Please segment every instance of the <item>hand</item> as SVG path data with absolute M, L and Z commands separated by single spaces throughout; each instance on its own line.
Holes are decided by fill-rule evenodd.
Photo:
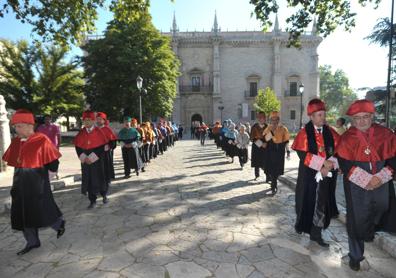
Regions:
M 334 168 L 334 163 L 332 161 L 326 160 L 325 159 L 323 166 L 328 170 L 330 170 Z
M 89 158 L 86 158 L 84 161 L 84 163 L 88 164 L 88 165 L 92 164 L 92 163 Z
M 369 183 L 366 187 L 367 190 L 372 190 L 380 186 L 382 183 L 381 179 L 376 176 L 373 176 Z
M 261 147 L 262 148 L 266 148 L 267 147 L 267 143 L 263 143 Z
M 322 167 L 320 171 L 322 175 L 323 178 L 327 177 L 327 176 L 329 172 L 329 171 L 326 167 Z

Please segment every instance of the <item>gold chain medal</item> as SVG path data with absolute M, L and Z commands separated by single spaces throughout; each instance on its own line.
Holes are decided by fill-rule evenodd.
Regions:
M 325 149 L 322 145 L 319 149 L 319 152 L 321 152 L 325 151 Z

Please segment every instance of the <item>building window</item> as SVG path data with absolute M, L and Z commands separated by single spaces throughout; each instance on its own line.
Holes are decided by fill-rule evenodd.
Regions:
M 250 90 L 249 88 L 250 96 L 250 97 L 254 97 L 257 96 L 257 82 L 251 82 L 249 83 L 250 85 Z
M 256 112 L 255 111 L 251 111 L 251 119 L 252 121 L 256 120 Z
M 296 111 L 295 110 L 291 110 L 290 113 L 290 118 L 291 120 L 295 120 L 296 118 Z
M 289 85 L 290 92 L 290 96 L 297 96 L 297 82 L 290 82 Z
M 199 92 L 200 90 L 200 86 L 201 82 L 200 81 L 200 77 L 198 76 L 193 76 L 191 80 L 192 84 L 192 91 L 195 92 Z

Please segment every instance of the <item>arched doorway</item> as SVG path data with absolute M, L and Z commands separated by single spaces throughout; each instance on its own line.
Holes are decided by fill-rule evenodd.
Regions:
M 202 116 L 199 114 L 194 114 L 193 116 L 192 114 L 191 121 L 191 126 L 197 127 L 196 126 L 201 124 L 203 121 Z

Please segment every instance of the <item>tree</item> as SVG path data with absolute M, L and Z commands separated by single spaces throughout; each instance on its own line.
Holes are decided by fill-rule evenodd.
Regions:
M 357 99 L 357 96 L 350 87 L 348 78 L 345 73 L 341 70 L 337 69 L 334 73 L 330 65 L 319 66 L 320 76 L 320 97 L 326 104 L 327 112 L 328 116 L 327 118 L 330 122 L 334 122 L 336 118 L 345 115 L 348 108 L 353 101 Z
M 325 37 L 333 32 L 338 26 L 342 26 L 346 31 L 350 31 L 355 25 L 355 19 L 356 13 L 352 12 L 351 9 L 350 0 L 286 0 L 288 7 L 293 8 L 295 11 L 286 21 L 289 25 L 286 30 L 290 33 L 290 44 L 296 46 L 300 46 L 299 38 L 303 34 L 310 23 L 316 18 L 317 33 L 322 36 Z M 272 14 L 276 14 L 279 9 L 278 0 L 250 0 L 250 3 L 254 5 L 254 13 L 261 22 L 265 30 L 269 28 L 272 24 L 269 18 Z M 360 0 L 358 1 L 361 6 L 365 6 L 368 4 L 374 4 L 375 9 L 382 0 Z
M 276 96 L 275 92 L 270 88 L 268 87 L 263 91 L 261 88 L 258 92 L 258 95 L 256 96 L 254 106 L 257 112 L 263 112 L 267 115 L 274 111 L 280 111 L 281 103 Z
M 35 62 L 37 61 L 37 56 L 36 47 L 33 45 L 28 45 L 27 41 L 20 41 L 15 44 L 6 40 L 0 40 L 0 92 L 4 97 L 9 107 L 13 109 L 24 108 L 28 109 L 36 113 L 38 109 L 34 103 L 33 100 L 38 91 L 38 84 L 33 72 Z
M 98 17 L 98 10 L 105 7 L 116 13 L 118 19 L 124 19 L 129 16 L 134 15 L 129 11 L 139 11 L 149 6 L 149 0 L 113 0 L 109 1 L 101 0 L 30 0 L 25 0 L 21 1 L 15 0 L 7 0 L 0 8 L 0 19 L 7 13 L 11 13 L 15 14 L 16 19 L 23 23 L 27 23 L 33 26 L 33 32 L 39 35 L 46 41 L 54 41 L 66 46 L 68 42 L 77 43 L 82 42 L 87 34 L 95 30 L 95 22 Z
M 84 88 L 83 72 L 78 69 L 78 65 L 77 60 L 66 62 L 67 48 L 63 47 L 57 47 L 52 45 L 45 48 L 39 48 L 38 53 L 38 60 L 36 64 L 36 70 L 38 73 L 38 81 L 40 92 L 35 99 L 35 102 L 39 105 L 41 113 L 53 115 L 76 116 L 80 116 L 84 103 L 83 87 Z
M 139 76 L 143 77 L 143 88 L 147 90 L 147 94 L 142 95 L 143 116 L 148 119 L 152 116 L 169 116 L 173 108 L 173 101 L 176 95 L 176 79 L 179 73 L 178 68 L 179 63 L 170 47 L 170 39 L 162 36 L 152 23 L 147 9 L 138 15 L 132 16 L 125 15 L 125 20 L 119 20 L 115 19 L 109 23 L 103 39 L 89 41 L 83 48 L 88 53 L 82 60 L 84 65 L 87 83 L 86 94 L 88 103 L 95 109 L 106 111 L 111 119 L 119 119 L 122 113 L 137 117 L 139 113 L 138 99 L 139 93 L 136 87 L 136 78 Z
M 68 62 L 65 61 L 67 54 L 66 48 L 51 46 L 44 47 L 40 44 L 33 44 L 29 46 L 26 41 L 22 41 L 15 43 L 9 41 L 3 40 L 1 45 L 3 49 L 0 54 L 0 93 L 4 95 L 10 108 L 15 109 L 23 108 L 31 110 L 34 114 L 51 114 L 69 116 L 73 116 L 81 112 L 84 101 L 82 72 L 77 69 L 78 64 L 74 61 Z
M 381 18 L 374 27 L 371 34 L 365 38 L 369 40 L 372 44 L 373 43 L 380 45 L 382 47 L 389 47 L 391 32 L 391 22 L 389 18 Z M 392 59 L 396 61 L 396 44 L 394 43 L 393 42 L 392 53 Z M 395 74 L 396 72 L 396 65 L 393 65 L 392 69 L 392 73 Z M 393 35 L 393 39 L 395 42 L 396 38 L 396 31 Z M 394 30 L 396 30 L 396 24 L 394 24 Z

